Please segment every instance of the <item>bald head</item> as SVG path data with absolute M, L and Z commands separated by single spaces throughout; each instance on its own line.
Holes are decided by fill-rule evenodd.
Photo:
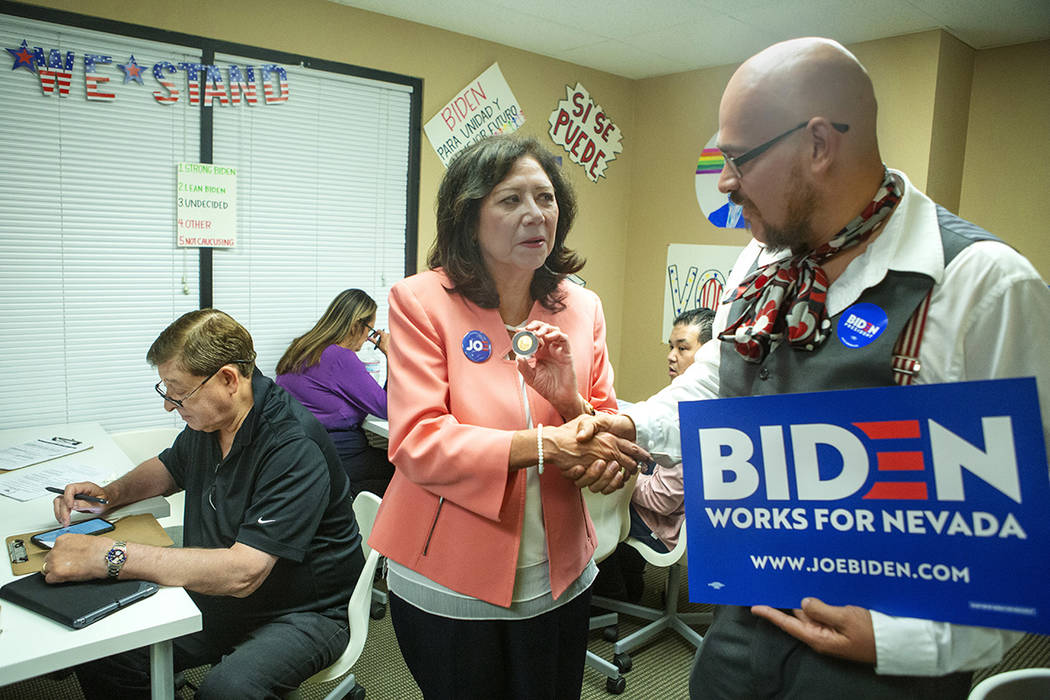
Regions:
M 830 121 L 850 124 L 850 137 L 844 144 L 855 156 L 878 154 L 875 130 L 877 106 L 871 81 L 865 69 L 854 56 L 839 43 L 824 38 L 801 38 L 774 44 L 744 62 L 731 78 L 723 96 L 720 118 L 729 116 L 735 124 L 733 130 L 769 137 L 784 129 L 817 116 L 824 117 Z M 733 114 L 722 114 L 728 109 Z
M 740 155 L 779 136 L 784 139 L 762 153 L 762 162 L 752 161 L 741 178 L 723 172 L 719 187 L 741 205 L 756 238 L 775 247 L 788 247 L 779 232 L 785 232 L 794 251 L 824 243 L 847 222 L 856 216 L 877 190 L 884 172 L 876 136 L 876 102 L 870 77 L 855 56 L 834 40 L 810 37 L 785 41 L 771 46 L 745 61 L 730 78 L 720 103 L 718 148 L 731 155 Z M 792 183 L 792 189 L 774 197 L 770 189 L 777 179 Z M 797 133 L 789 130 L 803 124 Z

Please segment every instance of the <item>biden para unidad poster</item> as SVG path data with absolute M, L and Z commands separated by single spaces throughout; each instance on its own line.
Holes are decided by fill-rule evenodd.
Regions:
M 892 615 L 1050 634 L 1050 588 L 1046 584 L 1050 520 L 1045 514 L 1050 498 L 1050 479 L 1034 378 L 1026 378 L 681 402 L 679 406 L 686 492 L 690 600 L 695 602 L 796 608 L 807 595 L 833 605 L 858 605 Z

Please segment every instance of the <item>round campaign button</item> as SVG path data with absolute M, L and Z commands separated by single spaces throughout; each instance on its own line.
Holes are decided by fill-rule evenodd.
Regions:
M 536 352 L 539 346 L 538 337 L 530 331 L 522 330 L 516 333 L 512 338 L 512 343 L 513 349 L 516 355 L 524 357 L 530 356 Z
M 840 316 L 837 326 L 837 333 L 840 340 L 844 345 L 850 348 L 861 348 L 873 342 L 887 328 L 888 320 L 886 312 L 879 306 L 869 303 L 858 303 L 846 309 Z
M 491 355 L 491 343 L 488 337 L 480 331 L 476 330 L 471 330 L 462 338 L 462 347 L 464 355 L 470 360 L 476 363 L 481 363 L 487 361 Z

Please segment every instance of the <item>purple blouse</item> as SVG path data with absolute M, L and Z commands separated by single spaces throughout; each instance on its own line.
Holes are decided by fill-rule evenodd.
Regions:
M 346 429 L 360 425 L 368 413 L 387 419 L 387 393 L 368 372 L 364 364 L 355 352 L 349 349 L 333 344 L 325 349 L 318 364 L 310 367 L 301 373 L 278 374 L 274 381 L 287 391 L 315 415 L 327 430 Z

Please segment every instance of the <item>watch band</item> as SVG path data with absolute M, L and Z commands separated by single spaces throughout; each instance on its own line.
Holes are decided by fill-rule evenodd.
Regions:
M 104 559 L 107 566 L 107 577 L 116 579 L 127 560 L 127 543 L 124 541 L 115 541 L 113 547 L 105 554 Z

